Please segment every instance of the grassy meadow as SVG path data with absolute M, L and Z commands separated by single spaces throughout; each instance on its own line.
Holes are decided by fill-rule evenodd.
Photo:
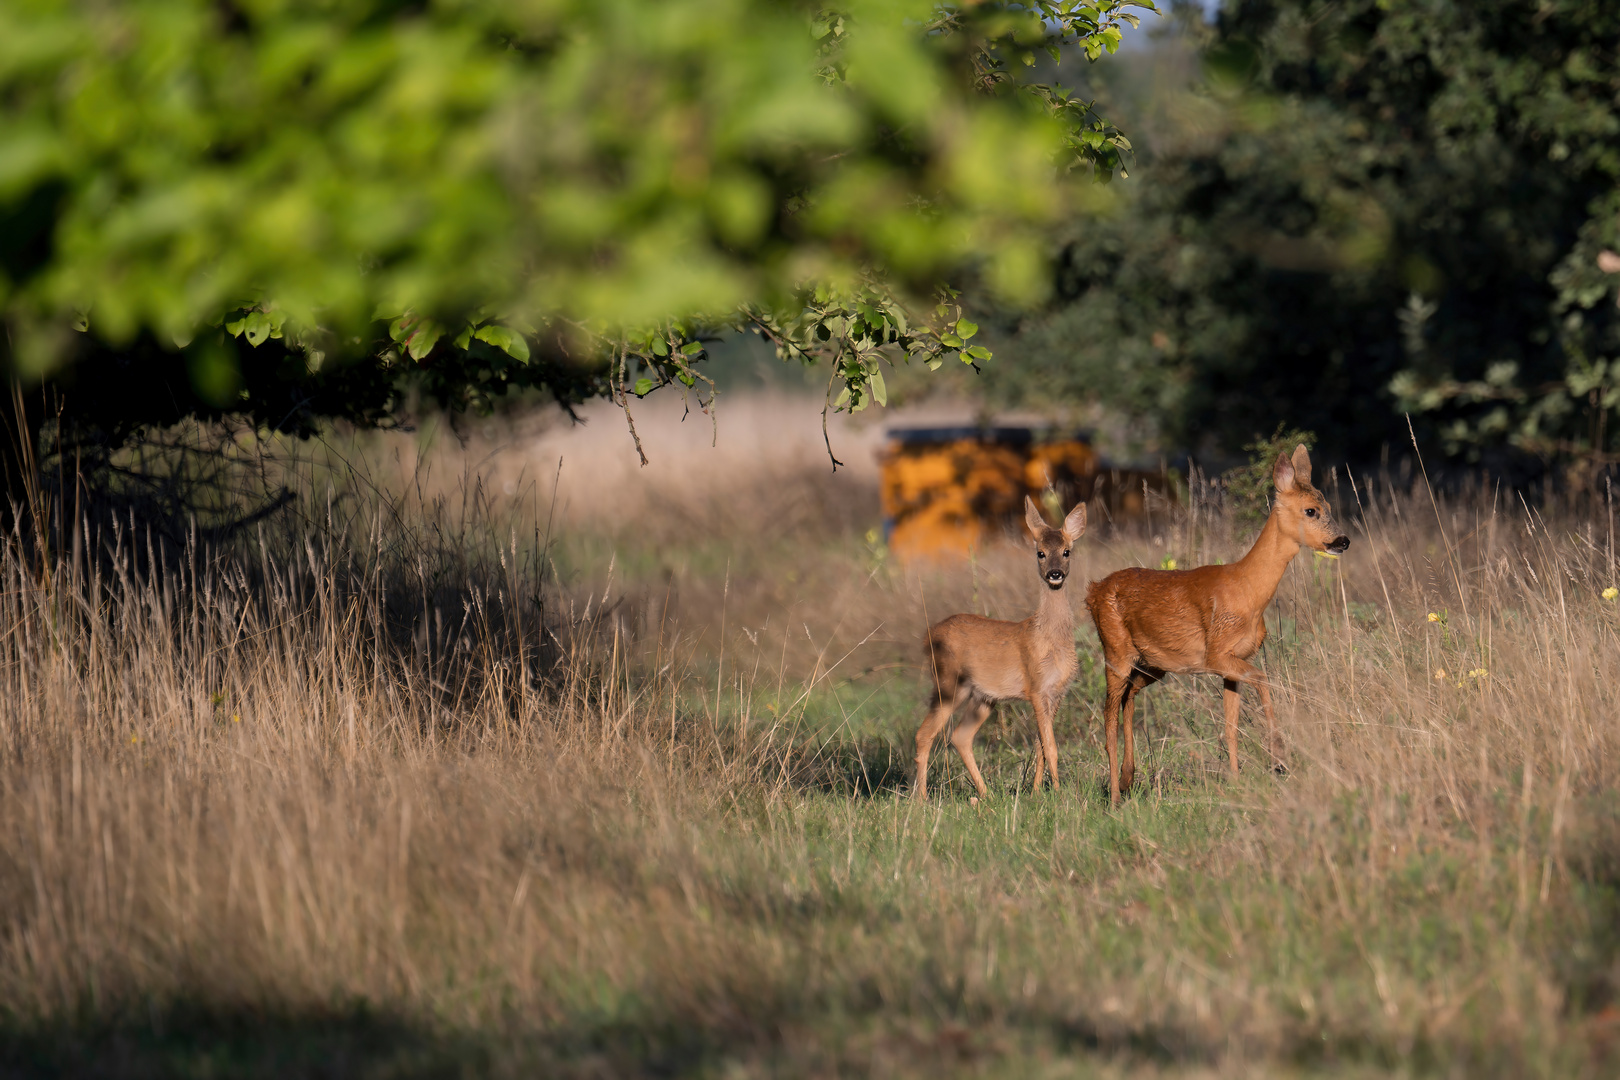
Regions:
M 908 797 L 912 734 L 923 713 L 922 629 L 952 611 L 1022 618 L 1037 601 L 1032 559 L 1014 542 L 952 567 L 898 567 L 878 538 L 873 429 L 834 428 L 845 470 L 828 470 L 814 408 L 765 395 L 722 416 L 717 449 L 705 418 L 648 408 L 636 421 L 654 464 L 639 469 L 617 413 L 600 409 L 577 431 L 504 420 L 462 431 L 327 439 L 281 460 L 299 502 L 226 543 L 158 535 L 110 518 L 47 551 L 13 536 L 0 557 L 0 1071 L 15 1075 L 210 1076 L 1293 1076 L 1298 1075 L 1609 1076 L 1620 1066 L 1620 621 L 1613 509 L 1604 499 L 1540 505 L 1490 487 L 1432 496 L 1421 476 L 1317 476 L 1354 541 L 1340 561 L 1300 556 L 1278 592 L 1264 654 L 1292 769 L 1281 778 L 1259 769 L 1253 696 L 1246 697 L 1242 776 L 1224 775 L 1217 679 L 1172 679 L 1143 693 L 1138 709 L 1139 785 L 1117 813 L 1108 808 L 1097 640 L 1081 619 L 1081 673 L 1059 717 L 1062 789 L 1033 791 L 1029 710 L 1004 705 L 979 738 L 991 797 L 976 804 L 953 752 L 937 750 L 929 804 Z M 1130 526 L 1097 521 L 1077 547 L 1073 591 L 1118 566 L 1235 559 L 1250 539 L 1198 491 Z

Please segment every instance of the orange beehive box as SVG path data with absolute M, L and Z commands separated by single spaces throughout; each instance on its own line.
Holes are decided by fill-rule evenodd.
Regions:
M 1024 495 L 1039 499 L 1047 490 L 1055 491 L 1064 505 L 1090 498 L 1099 461 L 1089 442 L 1076 436 L 1037 442 L 1031 428 L 952 428 L 891 429 L 880 459 L 882 467 L 881 494 L 886 537 L 890 550 L 900 559 L 965 557 L 995 533 L 1009 529 L 1021 515 Z

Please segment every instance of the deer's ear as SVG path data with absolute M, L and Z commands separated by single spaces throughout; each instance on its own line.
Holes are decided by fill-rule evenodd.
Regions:
M 1042 533 L 1048 526 L 1035 503 L 1030 497 L 1026 495 L 1025 506 L 1026 512 L 1025 517 L 1026 525 L 1035 540 L 1039 540 Z
M 1062 533 L 1066 542 L 1071 544 L 1079 538 L 1085 531 L 1087 519 L 1086 507 L 1083 502 L 1075 506 L 1066 517 L 1062 529 Z
M 1308 485 L 1311 483 L 1312 469 L 1308 452 L 1304 444 L 1299 444 L 1292 456 L 1292 464 L 1297 482 Z
M 1281 453 L 1274 467 L 1273 477 L 1276 490 L 1280 493 L 1285 493 L 1293 490 L 1296 476 L 1295 469 L 1288 456 Z

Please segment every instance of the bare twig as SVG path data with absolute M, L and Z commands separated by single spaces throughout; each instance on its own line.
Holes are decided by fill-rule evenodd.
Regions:
M 830 445 L 830 436 L 828 430 L 828 413 L 832 406 L 832 387 L 837 378 L 838 372 L 836 366 L 830 377 L 821 413 L 824 442 L 834 472 L 844 463 L 837 458 Z
M 625 383 L 628 353 L 628 347 L 621 346 L 618 357 L 616 383 L 615 388 L 617 392 L 619 405 L 624 411 L 640 462 L 644 468 L 649 463 L 635 425 L 631 409 L 628 403 L 628 396 Z

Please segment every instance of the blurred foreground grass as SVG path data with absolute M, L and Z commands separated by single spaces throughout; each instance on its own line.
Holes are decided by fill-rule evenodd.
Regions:
M 863 503 L 803 471 L 773 471 L 754 510 L 729 487 L 685 490 L 679 514 L 724 500 L 733 555 L 723 566 L 682 561 L 681 522 L 608 490 L 602 519 L 569 521 L 582 560 L 565 570 L 538 550 L 546 513 L 525 500 L 466 496 L 467 476 L 431 482 L 378 474 L 226 550 L 170 545 L 108 525 L 49 558 L 14 538 L 0 557 L 0 1067 L 11 1074 L 745 1076 L 1444 1074 L 1610 1076 L 1620 1049 L 1619 609 L 1600 594 L 1616 577 L 1610 508 L 1594 504 L 1509 513 L 1485 494 L 1441 502 L 1387 481 L 1329 493 L 1357 526 L 1345 560 L 1297 562 L 1280 593 L 1266 655 L 1293 766 L 1288 776 L 1220 773 L 1214 683 L 1174 680 L 1143 695 L 1143 782 L 1118 814 L 1109 812 L 1098 745 L 1095 639 L 1081 631 L 1082 674 L 1061 718 L 1063 789 L 1030 791 L 1028 714 L 1009 707 L 981 735 L 992 797 L 973 805 L 952 754 L 936 753 L 938 797 L 924 806 L 908 798 L 910 737 L 922 711 L 916 640 L 928 620 L 969 608 L 1017 618 L 1032 604 L 1026 553 L 997 549 L 966 568 L 902 571 L 866 542 Z M 1216 510 L 1195 504 L 1118 534 L 1101 527 L 1077 549 L 1079 581 L 1130 562 L 1230 558 L 1243 547 Z M 816 501 L 842 509 L 802 519 L 792 545 L 765 524 L 782 506 Z

